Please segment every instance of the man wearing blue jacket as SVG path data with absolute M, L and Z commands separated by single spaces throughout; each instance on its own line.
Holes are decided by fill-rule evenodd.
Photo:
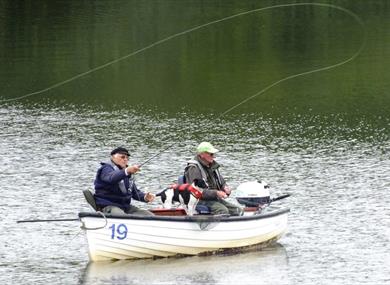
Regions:
M 131 199 L 133 199 L 144 202 L 150 202 L 154 200 L 155 195 L 151 193 L 145 193 L 138 189 L 134 181 L 134 174 L 140 170 L 139 166 L 137 165 L 128 166 L 128 162 L 129 154 L 128 150 L 122 147 L 118 147 L 111 151 L 111 158 L 109 162 L 102 162 L 100 168 L 98 169 L 94 183 L 95 189 L 95 193 L 94 195 L 97 206 L 101 209 L 103 213 L 107 213 L 117 215 L 135 214 L 136 215 L 154 215 L 151 212 L 131 205 Z

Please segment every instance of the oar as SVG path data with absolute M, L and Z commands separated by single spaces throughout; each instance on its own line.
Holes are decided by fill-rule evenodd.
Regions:
M 65 219 L 44 219 L 26 220 L 20 220 L 16 222 L 18 223 L 28 223 L 47 222 L 57 222 L 78 221 L 81 219 L 75 218 L 69 218 Z M 105 228 L 108 222 L 107 219 L 103 213 L 99 212 L 96 212 L 101 214 L 105 220 L 105 224 L 102 226 L 97 227 L 89 228 L 84 225 L 81 226 L 81 229 L 88 230 L 96 230 L 100 229 Z
M 51 222 L 74 221 L 79 221 L 79 219 L 77 218 L 72 218 L 74 219 L 69 218 L 67 219 L 42 219 L 26 220 L 18 220 L 17 223 L 27 223 L 44 222 Z
M 16 222 L 18 223 L 27 223 L 46 222 L 53 222 L 80 221 L 80 219 L 78 218 L 66 218 L 62 219 L 43 219 L 25 220 L 20 220 Z M 105 214 L 99 211 L 96 212 L 96 213 L 101 215 L 104 219 L 105 220 L 105 224 L 103 226 L 91 228 L 85 227 L 84 223 L 81 227 L 82 229 L 87 230 L 95 230 L 105 228 L 108 222 L 106 217 Z

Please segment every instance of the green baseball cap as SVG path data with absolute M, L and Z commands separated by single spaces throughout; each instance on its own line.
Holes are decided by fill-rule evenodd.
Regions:
M 212 143 L 207 142 L 203 142 L 198 145 L 197 149 L 196 149 L 198 154 L 201 153 L 206 152 L 211 153 L 215 153 L 219 151 L 219 150 L 215 148 L 210 144 Z

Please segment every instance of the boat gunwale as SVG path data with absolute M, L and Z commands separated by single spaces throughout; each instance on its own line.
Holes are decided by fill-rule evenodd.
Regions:
M 235 222 L 257 220 L 269 218 L 285 214 L 291 211 L 289 208 L 285 208 L 277 210 L 268 213 L 264 213 L 247 216 L 234 216 L 212 215 L 206 215 L 184 216 L 157 216 L 159 215 L 152 216 L 130 215 L 120 215 L 104 214 L 96 212 L 78 212 L 79 219 L 90 217 L 90 218 L 111 219 L 134 220 L 144 220 L 159 221 L 182 222 L 192 222 L 196 223 L 203 222 Z

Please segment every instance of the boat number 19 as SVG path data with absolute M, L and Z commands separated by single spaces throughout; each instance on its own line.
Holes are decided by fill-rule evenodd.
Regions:
M 111 229 L 111 239 L 115 239 L 116 238 L 120 240 L 122 240 L 126 238 L 127 236 L 128 230 L 126 225 L 125 224 L 121 224 L 117 225 L 115 224 L 113 224 L 108 228 Z

